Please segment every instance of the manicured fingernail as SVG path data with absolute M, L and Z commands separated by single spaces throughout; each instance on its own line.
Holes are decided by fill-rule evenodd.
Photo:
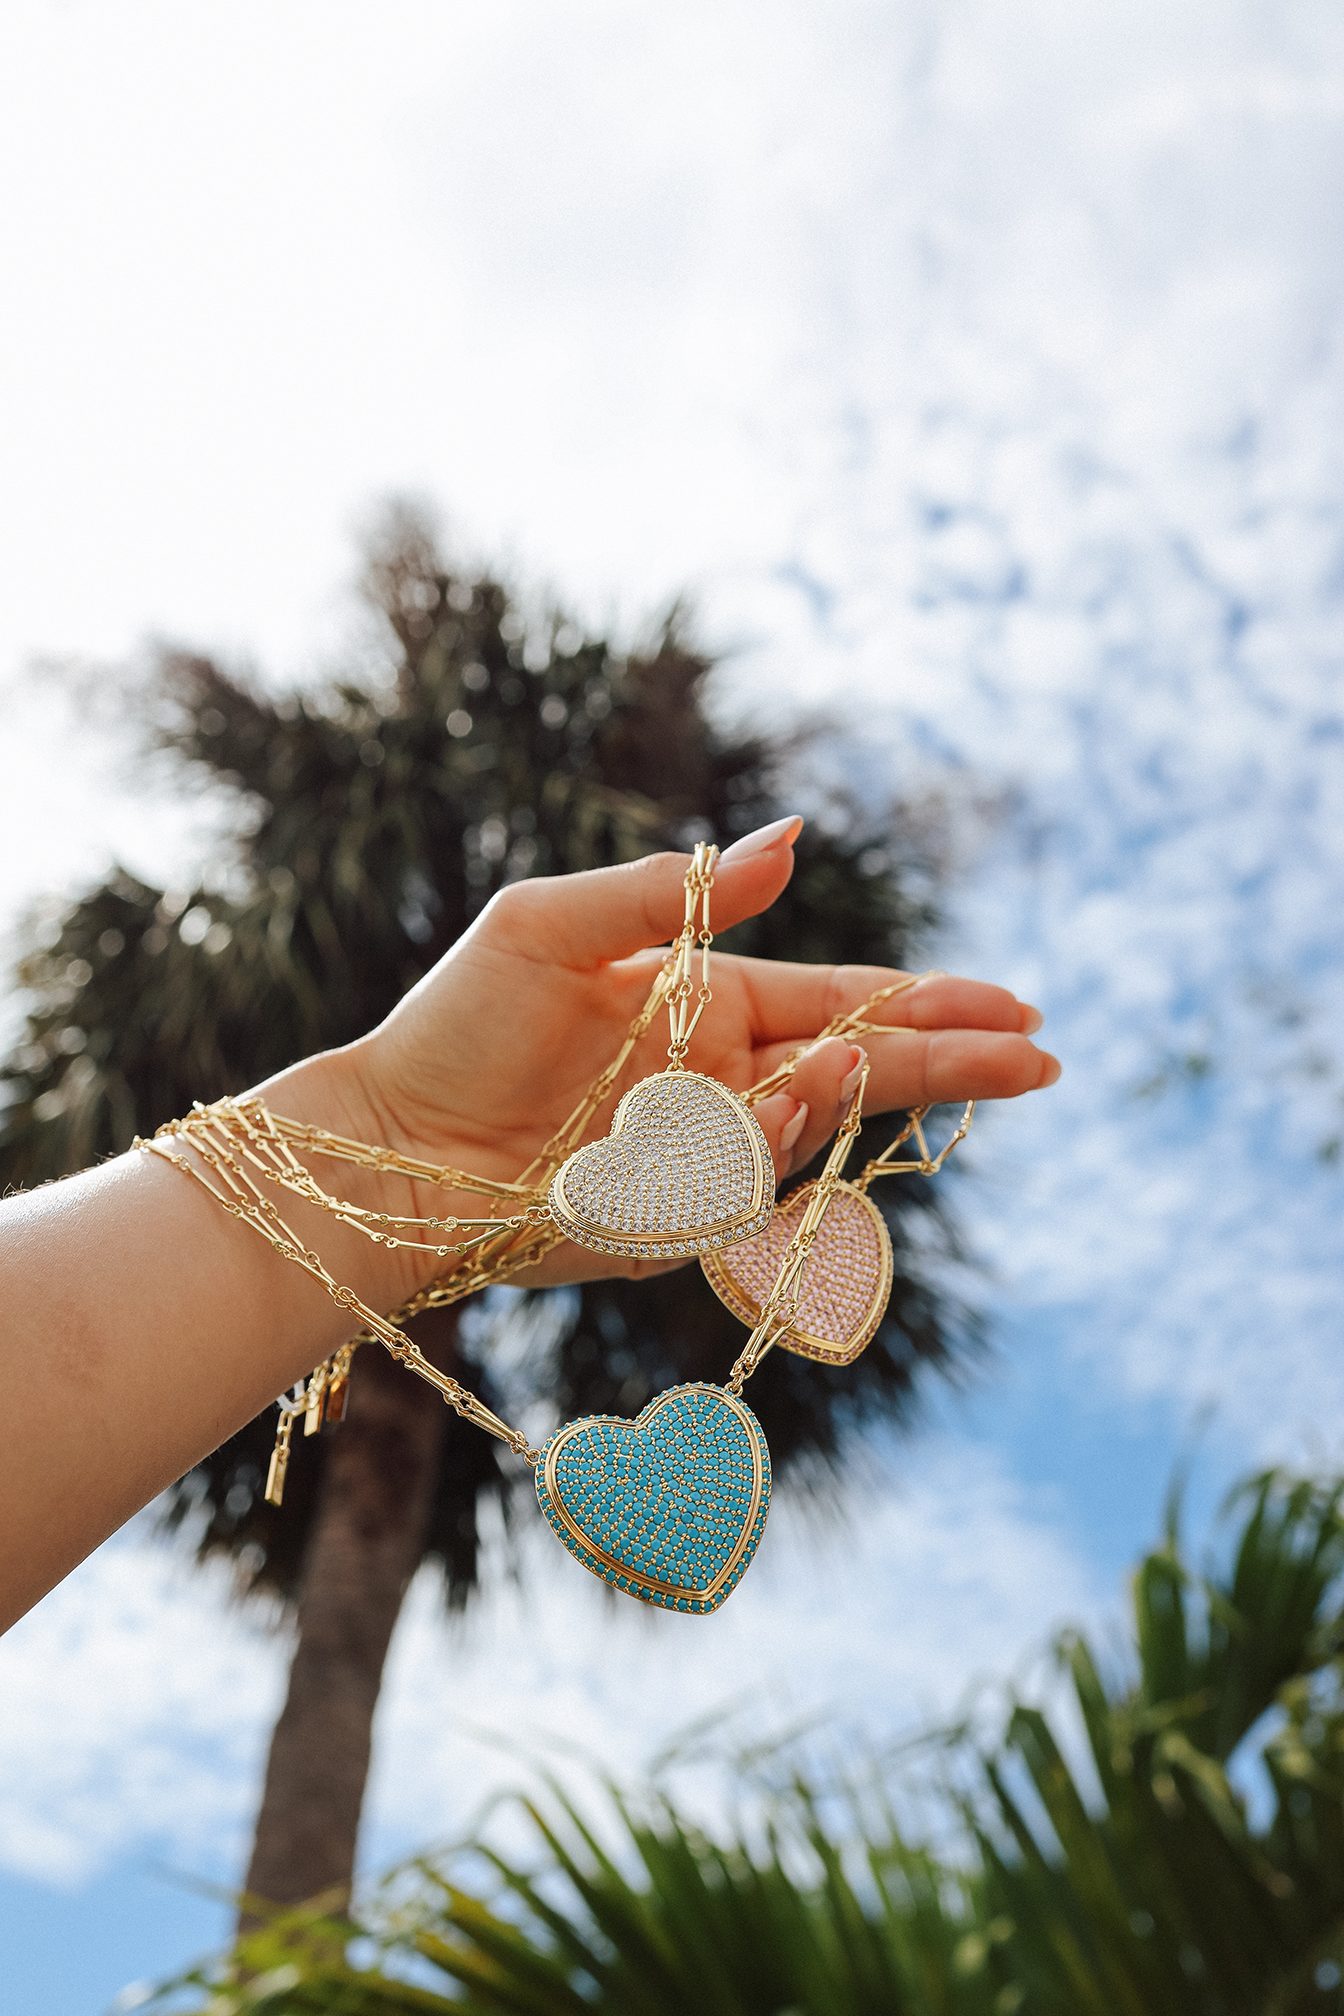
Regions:
M 800 1102 L 797 1111 L 784 1127 L 780 1136 L 780 1148 L 783 1153 L 790 1152 L 799 1139 L 808 1116 L 809 1108 L 806 1102 Z
M 1046 1054 L 1044 1058 L 1044 1068 L 1038 1089 L 1044 1089 L 1055 1084 L 1060 1078 L 1062 1071 L 1062 1066 L 1058 1059 Z
M 744 836 L 730 845 L 721 856 L 722 862 L 739 861 L 764 852 L 786 841 L 792 842 L 804 823 L 800 815 L 789 815 L 766 825 Z
M 851 1054 L 855 1061 L 851 1069 L 839 1085 L 839 1099 L 844 1104 L 852 1099 L 858 1088 L 865 1060 L 865 1052 L 857 1046 L 851 1046 Z
M 1035 1033 L 1042 1027 L 1044 1019 L 1042 1012 L 1029 1004 L 1021 1004 L 1021 1033 L 1029 1036 Z

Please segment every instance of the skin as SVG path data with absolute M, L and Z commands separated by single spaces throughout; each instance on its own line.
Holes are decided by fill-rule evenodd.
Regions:
M 153 1155 L 134 1153 L 0 1205 L 0 1534 L 0 1629 L 24 1612 L 119 1525 L 345 1340 L 351 1322 L 316 1283 L 225 1214 L 198 1186 Z M 376 1031 L 347 1048 L 308 1059 L 258 1087 L 275 1112 L 413 1156 L 514 1180 L 616 1052 L 682 919 L 686 856 L 667 854 L 588 874 L 523 882 L 501 892 L 459 942 Z M 869 1113 L 931 1102 L 1011 1098 L 1055 1083 L 1060 1065 L 1030 1041 L 1042 1018 L 1002 987 L 942 976 L 921 983 L 877 1012 L 899 1034 L 870 1038 Z M 738 1090 L 760 1080 L 831 1019 L 899 976 L 887 969 L 713 958 L 712 995 L 687 1062 Z M 835 1039 L 814 1045 L 798 1065 L 791 1088 L 755 1108 L 782 1177 L 807 1161 L 833 1134 L 852 1094 L 863 1052 Z M 284 1203 L 292 1229 L 372 1308 L 394 1309 L 438 1268 L 415 1253 L 376 1247 L 316 1208 Z M 768 908 L 789 880 L 799 819 L 764 828 L 727 850 L 716 871 L 711 917 L 716 931 Z M 482 1215 L 478 1201 L 390 1176 L 319 1163 L 318 1180 L 361 1205 L 391 1212 Z M 518 1282 L 543 1285 L 664 1270 L 564 1244 Z M 615 1098 L 666 1063 L 666 1020 L 661 1014 L 634 1054 L 588 1138 L 606 1133 Z

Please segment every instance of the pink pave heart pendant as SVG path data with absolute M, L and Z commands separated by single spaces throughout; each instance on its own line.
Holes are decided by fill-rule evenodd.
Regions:
M 609 1136 L 572 1154 L 553 1179 L 548 1200 L 557 1227 L 569 1238 L 594 1250 L 636 1257 L 663 1257 L 703 1254 L 752 1237 L 768 1224 L 773 1209 L 774 1171 L 766 1139 L 750 1108 L 718 1081 L 695 1072 L 671 1071 L 642 1080 L 618 1104 Z
M 894 1264 L 889 1231 L 879 1211 L 864 1192 L 841 1180 L 822 1221 L 803 1277 L 796 1319 L 778 1340 L 780 1347 L 829 1365 L 843 1366 L 855 1361 L 874 1334 L 885 1311 L 893 1280 Z M 779 1275 L 782 1259 L 816 1185 L 807 1182 L 791 1193 L 759 1236 L 728 1249 L 704 1253 L 701 1266 L 714 1291 L 739 1319 L 753 1329 Z

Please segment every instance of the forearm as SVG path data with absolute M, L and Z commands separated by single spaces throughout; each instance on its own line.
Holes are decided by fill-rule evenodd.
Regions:
M 11 1621 L 129 1516 L 339 1346 L 357 1326 L 324 1286 L 154 1151 L 145 1151 L 0 1205 L 0 1626 Z M 685 858 L 653 855 L 616 868 L 510 886 L 375 1033 L 344 1050 L 308 1060 L 259 1088 L 273 1113 L 496 1183 L 512 1184 L 584 1104 L 615 1056 L 626 1058 L 619 1079 L 605 1084 L 604 1107 L 667 1058 L 663 1036 L 647 1030 L 631 1056 L 622 1047 L 647 995 L 684 912 Z M 910 987 L 896 972 L 726 959 L 715 965 L 713 1017 L 698 1036 L 697 1067 L 737 1088 L 773 1079 L 788 1062 L 788 1088 L 755 1107 L 780 1175 L 817 1152 L 842 1120 L 860 1055 L 848 1040 L 809 1041 L 837 1015 L 900 992 L 896 1020 L 878 1023 L 867 1110 L 1016 1095 L 1054 1081 L 1059 1065 L 1027 1040 L 1041 1017 L 1002 989 L 941 976 Z M 317 1252 L 328 1274 L 374 1312 L 394 1310 L 444 1267 L 444 1245 L 380 1243 L 282 1188 L 274 1199 L 300 1248 Z M 314 1155 L 321 1187 L 391 1221 L 483 1217 L 483 1197 Z M 714 890 L 720 928 L 764 910 L 788 881 L 794 821 L 781 821 L 724 855 Z M 660 1264 L 560 1245 L 530 1277 L 537 1284 L 646 1270 Z
M 224 1210 L 203 1188 L 155 1154 L 139 1151 L 59 1183 L 7 1200 L 0 1208 L 0 1624 L 3 1629 L 132 1514 L 347 1339 L 353 1323 L 319 1283 Z M 331 1272 L 377 1310 L 391 1307 L 412 1284 L 397 1261 L 330 1215 L 285 1196 L 282 1213 L 299 1238 L 319 1252 Z M 308 1060 L 264 1088 L 273 1110 L 345 1133 L 358 1132 L 340 1056 Z M 341 1169 L 341 1189 L 396 1208 L 389 1179 Z

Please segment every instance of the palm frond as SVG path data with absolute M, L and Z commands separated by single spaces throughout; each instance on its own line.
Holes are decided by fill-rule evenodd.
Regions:
M 993 1746 L 981 1752 L 965 1727 L 947 1736 L 951 1809 L 939 1821 L 940 1855 L 908 1839 L 897 1816 L 905 1800 L 900 1784 L 851 1783 L 848 1799 L 799 1768 L 758 1770 L 743 1787 L 756 1819 L 714 1838 L 653 1787 L 634 1793 L 607 1782 L 584 1804 L 553 1779 L 513 1806 L 534 1844 L 526 1860 L 480 1837 L 450 1856 L 417 1862 L 366 1901 L 359 1928 L 382 1946 L 380 1967 L 354 1969 L 333 1948 L 333 1927 L 318 1914 L 279 1921 L 231 1960 L 233 1985 L 213 1995 L 254 1995 L 265 1968 L 301 1970 L 277 2001 L 214 2000 L 214 2012 L 350 2010 L 365 2016 L 435 2009 L 447 2016 L 782 2016 L 1316 2016 L 1340 2005 L 1344 1936 L 1344 1660 L 1340 1654 L 1340 1482 L 1268 1473 L 1249 1480 L 1228 1504 L 1237 1528 L 1224 1565 L 1194 1574 L 1172 1529 L 1141 1563 L 1132 1586 L 1133 1671 L 1109 1677 L 1081 1633 L 1065 1634 L 1056 1648 L 1078 1721 L 1062 1723 L 1030 1702 L 1013 1705 Z M 1255 1731 L 1270 1805 L 1256 1822 L 1238 1785 Z M 398 1981 L 412 1959 L 422 1971 L 415 1986 Z

